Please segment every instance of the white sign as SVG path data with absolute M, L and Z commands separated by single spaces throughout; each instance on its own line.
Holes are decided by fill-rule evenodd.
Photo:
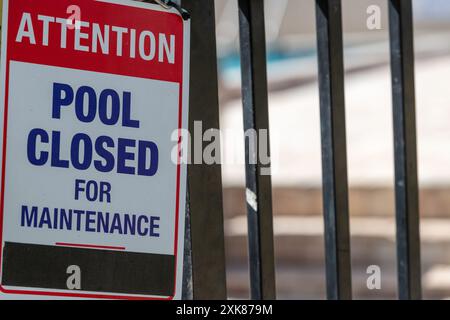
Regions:
M 172 153 L 180 148 L 171 138 L 173 134 L 187 128 L 189 63 L 189 22 L 183 20 L 176 10 L 166 10 L 159 6 L 123 0 L 39 0 L 4 0 L 2 48 L 2 94 L 3 108 L 1 201 L 0 206 L 1 268 L 1 297 L 56 297 L 134 299 L 177 299 L 181 296 L 186 185 L 186 166 L 172 159 Z

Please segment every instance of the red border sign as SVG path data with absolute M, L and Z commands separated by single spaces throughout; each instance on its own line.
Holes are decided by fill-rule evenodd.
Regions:
M 69 6 L 74 4 L 82 8 L 82 20 L 90 22 L 91 16 L 94 23 L 122 26 L 128 26 L 138 31 L 149 27 L 149 21 L 156 35 L 159 31 L 178 35 L 176 39 L 176 48 L 183 48 L 185 37 L 185 24 L 176 10 L 167 11 L 154 5 L 117 0 L 39 0 L 4 0 L 4 26 L 7 22 L 7 31 L 3 30 L 6 51 L 4 76 L 5 81 L 4 102 L 3 151 L 1 175 L 0 222 L 0 244 L 2 244 L 5 176 L 7 164 L 6 159 L 8 128 L 9 75 L 10 61 L 16 61 L 81 70 L 98 72 L 180 83 L 179 102 L 178 126 L 180 139 L 183 126 L 183 83 L 186 75 L 183 73 L 186 54 L 185 50 L 177 50 L 175 59 L 182 62 L 171 65 L 157 61 L 145 61 L 136 57 L 126 56 L 108 55 L 98 52 L 81 52 L 69 47 L 61 48 L 60 39 L 50 39 L 47 46 L 31 44 L 26 41 L 19 43 L 15 42 L 16 33 L 19 27 L 23 12 L 29 12 L 32 16 L 43 15 L 67 18 L 66 11 Z M 180 206 L 180 187 L 181 171 L 180 146 L 178 146 L 178 156 L 176 190 L 176 203 L 174 245 L 175 264 L 174 268 L 175 276 L 174 294 L 169 297 L 161 298 L 138 295 L 97 294 L 74 292 L 59 292 L 28 290 L 10 290 L 0 286 L 0 291 L 9 294 L 18 294 L 48 296 L 109 299 L 147 299 L 170 300 L 174 298 L 177 281 L 177 267 L 179 240 L 178 234 Z M 74 32 L 67 32 L 67 43 L 73 42 Z M 36 25 L 35 35 L 41 35 L 43 31 L 41 25 Z M 129 49 L 129 43 L 124 43 L 123 52 Z M 2 252 L 0 247 L 0 272 L 2 267 Z M 35 40 L 40 44 L 40 39 Z

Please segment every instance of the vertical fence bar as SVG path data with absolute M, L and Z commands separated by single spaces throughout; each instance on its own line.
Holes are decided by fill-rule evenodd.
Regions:
M 389 0 L 389 11 L 392 79 L 395 159 L 396 220 L 397 224 L 397 253 L 398 291 L 400 299 L 421 299 L 421 283 L 420 250 L 418 188 L 417 164 L 416 129 L 415 100 L 413 29 L 412 0 Z
M 197 300 L 214 299 L 226 299 L 225 251 L 221 168 L 220 164 L 207 165 L 203 163 L 190 165 L 188 171 L 189 200 L 192 256 L 192 275 L 193 299 Z M 201 121 L 203 134 L 206 130 L 219 129 L 218 88 L 214 0 L 182 0 L 181 4 L 191 15 L 191 50 L 189 131 L 194 134 L 194 122 Z M 192 143 L 203 141 L 202 137 L 192 135 Z
M 351 288 L 351 270 L 349 224 L 346 138 L 344 83 L 343 50 L 341 6 L 341 0 L 316 0 L 317 39 L 318 45 L 320 101 L 322 144 L 323 189 L 325 228 L 327 295 L 328 299 L 351 299 L 352 295 Z
M 272 197 L 270 163 L 261 163 L 261 151 L 269 153 L 269 124 L 267 86 L 266 63 L 265 28 L 264 17 L 264 0 L 239 0 L 239 16 L 243 103 L 246 155 L 246 191 L 248 222 L 249 259 L 251 294 L 251 298 L 256 300 L 265 299 L 275 299 L 275 278 L 273 232 Z M 267 139 L 262 139 L 262 135 L 266 135 Z M 262 148 L 264 142 L 268 143 Z
M 192 262 L 192 249 L 191 234 L 190 219 L 191 221 L 190 214 L 190 207 L 189 186 L 187 185 L 186 207 L 185 222 L 185 228 L 184 251 L 184 256 L 183 277 L 182 300 L 193 300 Z

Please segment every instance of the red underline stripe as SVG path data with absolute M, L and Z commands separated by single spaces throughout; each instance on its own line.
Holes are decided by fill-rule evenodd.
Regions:
M 116 250 L 126 250 L 126 248 L 125 247 L 113 246 L 96 245 L 88 244 L 82 244 L 68 243 L 56 242 L 58 243 L 54 243 L 58 246 L 63 246 L 87 248 L 107 249 Z

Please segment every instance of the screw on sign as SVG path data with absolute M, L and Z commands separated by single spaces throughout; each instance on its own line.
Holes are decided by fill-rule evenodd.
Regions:
M 22 297 L 66 297 L 118 299 L 177 299 L 181 297 L 186 183 L 186 165 L 172 159 L 173 133 L 187 129 L 189 76 L 188 71 L 190 24 L 177 8 L 166 8 L 153 4 L 116 0 L 95 1 L 87 0 L 4 0 L 3 4 L 2 57 L 2 138 L 2 169 L 0 206 L 1 276 L 0 299 Z M 80 8 L 80 20 L 68 19 L 67 10 L 69 6 Z

